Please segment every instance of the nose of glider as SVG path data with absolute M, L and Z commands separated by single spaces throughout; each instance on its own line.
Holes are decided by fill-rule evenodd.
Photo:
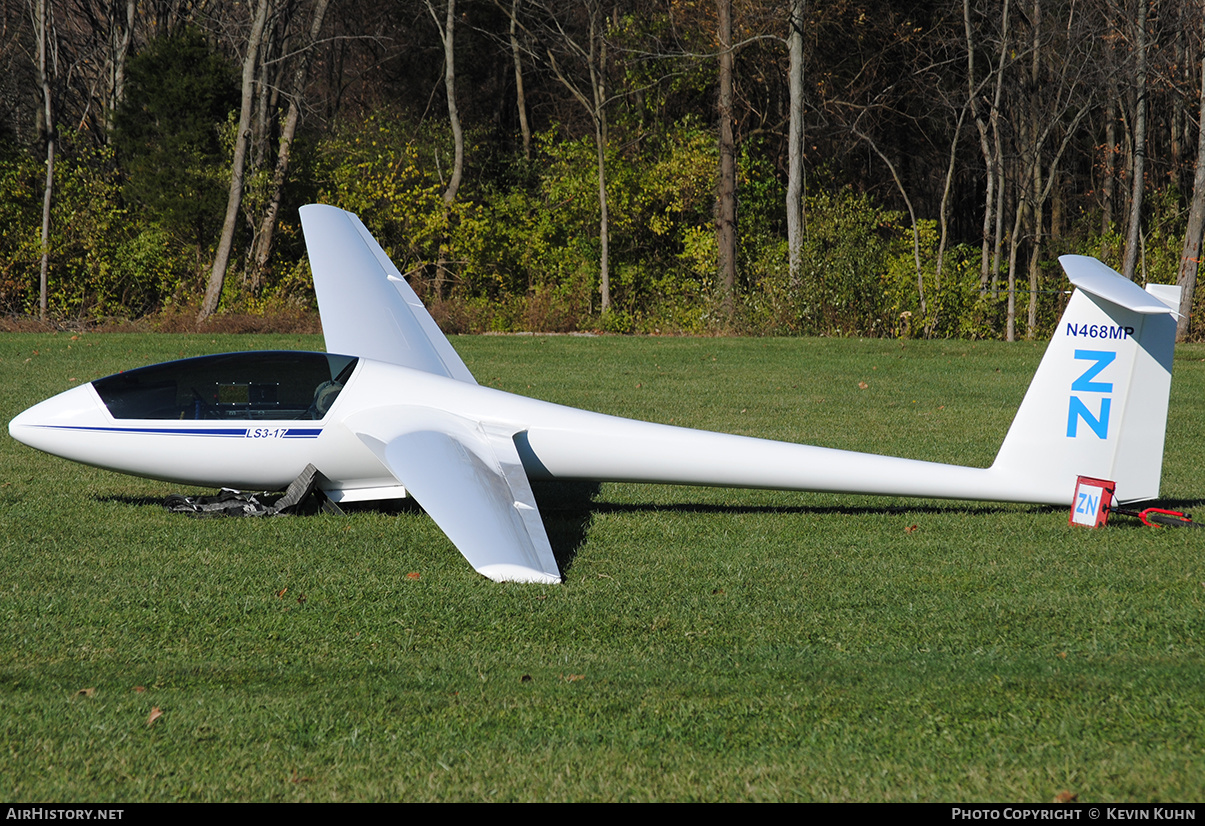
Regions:
M 80 436 L 95 428 L 102 427 L 107 423 L 107 414 L 94 389 L 90 383 L 68 390 L 27 409 L 10 421 L 8 430 L 11 436 L 19 442 L 42 451 L 67 458 L 75 458 L 72 454 L 72 446 Z

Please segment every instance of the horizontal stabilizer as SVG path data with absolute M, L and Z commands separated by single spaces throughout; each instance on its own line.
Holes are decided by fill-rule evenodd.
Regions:
M 1119 306 L 1141 314 L 1174 313 L 1175 309 L 1165 304 L 1154 295 L 1118 273 L 1097 259 L 1080 255 L 1064 255 L 1059 257 L 1059 261 L 1072 284 L 1082 290 Z

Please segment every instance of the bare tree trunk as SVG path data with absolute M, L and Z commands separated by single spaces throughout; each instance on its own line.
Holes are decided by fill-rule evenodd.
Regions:
M 608 205 L 606 190 L 606 179 L 605 156 L 606 143 L 602 121 L 595 122 L 599 197 L 600 209 L 600 310 L 604 315 L 611 310 L 611 300 L 609 280 L 609 228 Z
M 449 205 L 454 202 L 462 179 L 464 155 L 464 140 L 456 103 L 455 84 L 454 37 L 455 15 L 455 0 L 447 0 L 445 21 L 442 26 L 430 0 L 426 0 L 427 8 L 436 22 L 444 49 L 445 69 L 444 77 L 449 119 L 454 141 L 454 165 L 451 179 L 443 195 L 444 202 Z
M 43 210 L 41 233 L 41 249 L 39 291 L 39 318 L 45 321 L 48 308 L 48 280 L 52 200 L 56 151 L 56 143 L 53 126 L 48 132 L 46 154 L 46 173 L 44 187 Z M 49 112 L 51 107 L 48 102 L 45 109 Z
M 1005 341 L 1010 342 L 1016 341 L 1016 260 L 1019 246 L 1017 239 L 1021 232 L 1026 203 L 1023 195 L 1022 200 L 1018 203 L 1014 216 L 1013 229 L 1010 236 L 1008 266 L 1007 271 L 1007 291 L 1006 330 Z
M 1062 227 L 1064 219 L 1066 192 L 1060 184 L 1061 173 L 1055 169 L 1050 173 L 1057 177 L 1052 188 L 1049 238 L 1055 241 L 1062 237 Z
M 448 276 L 450 221 L 451 207 L 455 200 L 462 179 L 464 156 L 464 140 L 456 102 L 455 85 L 454 37 L 455 27 L 455 0 L 447 0 L 445 22 L 441 25 L 431 0 L 426 0 L 427 7 L 436 23 L 444 50 L 445 70 L 444 76 L 448 115 L 454 143 L 454 163 L 451 178 L 443 196 L 444 206 L 444 233 L 440 244 L 436 272 L 435 287 L 436 295 L 442 297 L 445 293 Z
M 1187 96 L 1174 95 L 1171 114 L 1167 123 L 1169 130 L 1169 146 L 1171 162 L 1171 178 L 1181 198 L 1184 197 L 1186 181 L 1184 177 L 1183 148 L 1181 140 L 1183 129 L 1183 123 L 1187 118 Z M 1170 82 L 1173 88 L 1182 86 L 1182 77 L 1191 82 L 1186 44 L 1187 34 L 1177 25 L 1171 33 L 1174 55 L 1173 64 L 1170 70 L 1173 74 Z M 1182 7 L 1181 13 L 1188 10 Z
M 1000 121 L 1000 115 L 1004 84 L 1004 71 L 1009 52 L 1009 4 L 1006 0 L 1002 13 L 1002 30 L 999 57 L 996 73 L 996 85 L 990 117 L 993 139 L 993 163 L 996 185 L 996 201 L 994 206 L 993 249 L 991 269 L 991 292 L 993 300 L 998 298 L 1000 265 L 1003 240 L 1003 225 L 1005 188 L 1004 157 Z
M 271 150 L 273 125 L 279 122 L 279 96 L 284 85 L 287 67 L 285 57 L 291 51 L 290 36 L 291 21 L 300 0 L 272 0 L 273 6 L 266 21 L 259 51 L 252 116 L 249 133 L 247 165 L 253 170 L 264 169 Z M 243 286 L 253 295 L 259 291 L 262 275 L 255 262 L 261 246 L 260 239 L 262 222 L 255 219 L 267 211 L 267 202 L 262 198 L 251 200 L 244 196 L 240 207 L 251 232 L 243 265 Z
M 1034 110 L 1033 99 L 1036 93 L 1037 77 L 1040 64 L 1040 0 L 1034 0 L 1029 20 L 1030 30 L 1030 69 L 1023 74 L 1022 89 L 1023 97 L 1018 108 L 1019 132 L 1021 136 L 1020 163 L 1025 171 L 1016 179 L 1017 203 L 1012 232 L 1009 239 L 1008 278 L 1008 296 L 1006 322 L 1006 341 L 1013 342 L 1016 338 L 1016 310 L 1017 260 L 1023 242 L 1022 228 L 1034 226 L 1032 218 L 1037 206 L 1031 202 L 1031 190 L 1032 177 L 1040 161 L 1042 148 L 1037 136 L 1038 132 L 1037 114 Z
M 36 0 L 35 6 L 31 9 L 37 43 L 37 71 L 43 99 L 43 111 L 46 145 L 46 171 L 44 189 L 41 237 L 41 253 L 39 287 L 39 318 L 45 321 L 48 307 L 48 281 L 51 217 L 57 132 L 55 122 L 53 86 L 57 61 L 57 40 L 52 32 L 54 25 L 48 0 Z
M 115 111 L 124 98 L 124 83 L 125 65 L 131 43 L 134 24 L 136 7 L 135 0 L 126 0 L 124 24 L 119 31 L 117 15 L 115 13 L 110 29 L 109 95 L 106 103 L 105 124 L 108 134 L 112 133 Z
M 1198 144 L 1191 205 L 1184 239 L 1177 283 L 1182 289 L 1177 326 L 1177 341 L 1183 341 L 1189 333 L 1195 285 L 1201 254 L 1202 237 L 1205 232 L 1205 52 L 1202 56 L 1198 130 Z M 1205 2 L 1202 2 L 1202 21 L 1205 21 Z
M 992 273 L 998 273 L 999 245 L 995 244 L 995 261 L 991 257 L 993 230 L 995 225 L 995 237 L 999 239 L 1000 227 L 995 217 L 998 213 L 997 189 L 1002 189 L 1000 161 L 1001 151 L 998 128 L 998 113 L 1003 85 L 1003 72 L 1008 40 L 1009 0 L 1004 0 L 1002 11 L 1002 24 L 999 63 L 995 71 L 995 91 L 988 116 L 989 120 L 985 120 L 979 108 L 979 88 L 974 79 L 974 66 L 975 52 L 970 12 L 970 0 L 962 0 L 967 53 L 968 97 L 979 135 L 980 150 L 984 160 L 986 176 L 981 252 L 980 296 L 986 295 L 989 277 L 992 283 L 992 295 L 996 296 L 996 276 Z M 989 122 L 996 139 L 989 144 Z
M 731 0 L 717 0 L 720 55 L 720 89 L 718 102 L 720 169 L 716 221 L 719 272 L 722 285 L 722 306 L 727 322 L 731 321 L 735 305 L 736 269 L 736 155 L 732 118 L 733 93 L 732 6 Z
M 967 110 L 965 105 L 960 112 L 950 144 L 947 168 L 942 195 L 939 207 L 939 225 L 940 235 L 933 288 L 940 292 L 943 271 L 944 257 L 948 241 L 948 206 L 951 193 L 957 158 L 957 148 Z M 932 322 L 935 325 L 937 313 L 935 312 Z
M 1003 228 L 1005 200 L 1005 186 L 1004 159 L 997 107 L 992 114 L 994 162 L 996 173 L 996 202 L 994 207 L 993 250 L 991 269 L 991 293 L 993 300 L 999 297 L 999 278 L 1003 239 Z
M 607 96 L 606 87 L 607 56 L 606 52 L 605 27 L 597 17 L 592 14 L 590 28 L 590 74 L 594 103 L 599 192 L 600 209 L 600 308 L 603 315 L 611 310 L 609 267 L 609 229 L 608 200 L 606 191 L 605 152 L 609 140 L 606 107 Z
M 510 15 L 509 35 L 515 74 L 517 106 L 525 159 L 530 161 L 531 155 L 531 131 L 527 118 L 520 45 L 517 36 L 518 15 L 520 0 L 513 0 Z
M 1035 339 L 1037 332 L 1037 310 L 1039 263 L 1042 235 L 1043 210 L 1041 204 L 1037 202 L 1037 191 L 1040 185 L 1038 178 L 1038 171 L 1035 169 L 1034 188 L 1035 203 L 1030 211 L 1031 228 L 1028 270 L 1029 294 L 1027 313 L 1026 338 L 1030 340 Z
M 1133 281 L 1141 243 L 1141 218 L 1143 203 L 1146 144 L 1147 90 L 1147 53 L 1146 40 L 1147 0 L 1139 0 L 1138 18 L 1134 25 L 1136 100 L 1133 163 L 1129 220 L 1122 274 Z
M 290 161 L 292 144 L 300 118 L 301 102 L 304 98 L 310 55 L 321 30 L 330 0 L 316 0 L 309 33 L 309 39 L 298 58 L 292 82 L 293 89 L 279 143 L 279 149 L 273 176 L 272 191 L 255 244 L 250 289 L 256 293 L 262 285 L 263 274 L 270 256 L 282 198 Z
M 805 0 L 791 0 L 788 43 L 790 65 L 789 72 L 789 86 L 790 108 L 788 147 L 788 183 L 786 203 L 790 285 L 797 286 L 800 282 L 801 256 L 803 240 L 803 194 L 804 90 L 803 33 Z
M 248 38 L 247 52 L 243 63 L 242 80 L 242 98 L 232 166 L 230 192 L 221 236 L 198 319 L 198 323 L 209 317 L 216 309 L 220 300 L 226 269 L 231 253 L 235 228 L 241 203 L 254 93 L 254 82 L 258 53 L 262 40 L 269 7 L 269 0 L 259 0 Z
M 257 78 L 254 82 L 255 89 L 248 142 L 248 155 L 252 170 L 263 168 L 267 152 L 267 141 L 269 133 L 270 109 L 274 109 L 271 103 L 278 80 L 272 76 L 271 64 L 277 63 L 277 53 L 280 39 L 287 36 L 287 32 L 279 32 L 280 28 L 287 28 L 287 20 L 282 27 L 276 8 L 266 22 L 260 48 L 260 59 L 256 68 Z M 283 0 L 286 11 L 291 0 Z
M 1105 168 L 1102 189 L 1102 210 L 1101 233 L 1106 235 L 1112 232 L 1116 179 L 1117 136 L 1116 132 L 1117 108 L 1117 92 L 1115 83 L 1110 83 L 1106 109 L 1105 148 Z M 1107 251 L 1102 251 L 1102 256 L 1108 257 Z
M 1028 275 L 1029 289 L 1026 331 L 1026 338 L 1032 340 L 1036 334 L 1037 312 L 1038 258 L 1041 244 L 1043 214 L 1041 144 L 1033 146 L 1034 156 L 1030 165 L 1028 180 L 1021 185 L 1029 184 L 1031 192 L 1028 216 L 1030 222 Z M 1038 134 L 1043 104 L 1040 96 L 1042 53 L 1041 28 L 1041 0 L 1033 0 L 1030 23 L 1033 30 L 1031 60 L 1027 92 L 1029 116 L 1029 132 L 1032 137 Z

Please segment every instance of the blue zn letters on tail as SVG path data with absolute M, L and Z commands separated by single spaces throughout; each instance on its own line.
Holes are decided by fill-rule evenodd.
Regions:
M 1116 357 L 1116 353 L 1111 351 L 1076 350 L 1073 357 L 1077 360 L 1093 361 L 1094 365 L 1090 367 L 1072 383 L 1070 390 L 1085 393 L 1111 394 L 1113 390 L 1112 382 L 1093 381 Z M 1098 415 L 1094 416 L 1079 396 L 1071 394 L 1069 402 L 1068 422 L 1066 436 L 1072 438 L 1077 436 L 1078 423 L 1081 419 L 1102 440 L 1107 438 L 1111 401 L 1110 396 L 1104 396 L 1101 401 Z

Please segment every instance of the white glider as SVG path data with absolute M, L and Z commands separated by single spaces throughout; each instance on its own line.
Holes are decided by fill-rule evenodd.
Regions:
M 320 487 L 335 501 L 379 500 L 412 494 L 477 571 L 494 580 L 558 583 L 561 578 L 528 479 L 651 482 L 1069 505 L 1079 475 L 1115 480 L 1118 502 L 1144 501 L 1158 496 L 1179 288 L 1151 285 L 1145 291 L 1094 259 L 1072 255 L 1059 259 L 1076 289 L 993 465 L 985 470 L 686 429 L 587 412 L 479 386 L 404 279 L 356 216 L 329 206 L 309 205 L 301 210 L 328 353 L 260 352 L 207 356 L 131 370 L 74 388 L 26 410 L 8 425 L 13 438 L 46 452 L 106 469 L 193 485 L 282 490 L 311 463 L 321 472 Z

